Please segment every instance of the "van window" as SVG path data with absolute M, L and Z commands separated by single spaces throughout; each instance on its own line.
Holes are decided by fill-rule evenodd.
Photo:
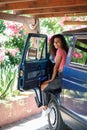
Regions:
M 87 38 L 86 40 L 84 39 L 77 39 L 75 45 L 73 52 L 73 57 L 72 55 L 71 63 L 76 65 L 79 66 L 81 65 L 82 67 L 82 65 L 86 67 L 87 67 Z M 86 43 L 85 44 L 85 42 L 86 42 Z

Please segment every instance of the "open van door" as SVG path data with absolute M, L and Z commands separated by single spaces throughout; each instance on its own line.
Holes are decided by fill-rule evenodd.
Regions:
M 41 83 L 46 80 L 47 80 L 49 75 L 48 68 L 48 61 L 47 48 L 48 50 L 47 45 L 47 36 L 43 34 L 36 34 L 30 33 L 27 38 L 24 49 L 21 64 L 20 62 L 19 71 L 18 86 L 18 90 L 22 90 L 20 91 L 26 90 L 33 89 L 37 87 L 40 87 Z

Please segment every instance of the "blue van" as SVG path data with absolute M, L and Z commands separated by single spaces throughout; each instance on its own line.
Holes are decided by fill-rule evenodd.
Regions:
M 69 31 L 62 33 L 69 42 L 69 49 L 67 57 L 66 63 L 63 70 L 62 85 L 62 90 L 58 90 L 51 92 L 49 92 L 50 96 L 50 99 L 49 106 L 51 109 L 50 113 L 48 114 L 48 118 L 49 126 L 50 130 L 68 130 L 68 128 L 72 129 L 73 130 L 87 130 L 87 29 L 78 29 L 80 30 Z M 18 89 L 18 90 L 22 91 L 26 91 L 32 89 L 34 90 L 36 95 L 35 98 L 38 107 L 42 107 L 42 102 L 40 86 L 44 81 L 50 78 L 52 72 L 50 68 L 51 68 L 52 64 L 53 64 L 49 57 L 49 45 L 47 42 L 48 40 L 47 35 L 30 33 L 27 38 L 24 49 L 21 62 L 19 68 Z

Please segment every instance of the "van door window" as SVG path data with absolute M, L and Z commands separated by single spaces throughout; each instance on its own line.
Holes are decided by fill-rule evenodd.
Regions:
M 75 65 L 77 67 L 85 67 L 86 70 L 87 66 L 87 39 L 77 39 L 75 45 L 74 52 L 73 50 L 73 55 L 71 60 L 71 64 Z
M 32 37 L 29 42 L 30 42 L 28 45 L 27 53 L 25 54 L 27 54 L 26 57 L 26 61 L 34 60 L 38 59 L 37 60 L 41 59 L 45 59 L 46 57 L 46 52 L 44 51 L 46 51 L 44 43 L 45 43 L 45 38 L 38 38 Z

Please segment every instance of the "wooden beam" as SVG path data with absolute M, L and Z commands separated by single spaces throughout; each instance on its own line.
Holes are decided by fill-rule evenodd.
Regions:
M 71 7 L 73 6 L 65 7 L 59 7 L 49 8 L 35 9 L 22 10 L 18 11 L 14 11 L 14 13 L 19 15 L 20 14 L 29 14 L 33 15 L 44 14 L 59 13 L 66 13 L 64 12 L 69 13 L 75 13 L 79 12 L 77 13 L 83 12 L 87 12 L 87 5 L 85 6 L 77 6 Z
M 64 25 L 87 25 L 87 21 L 64 21 Z
M 56 17 L 71 16 L 87 16 L 86 14 L 87 10 L 87 0 L 74 0 L 76 1 L 72 0 L 1 0 L 0 3 L 0 9 L 1 11 L 6 10 L 13 10 L 18 11 L 18 10 L 20 11 L 16 13 L 19 14 L 29 14 L 35 16 L 39 17 L 37 18 L 52 17 Z
M 34 0 L 0 0 L 0 4 L 4 4 L 11 3 L 18 2 L 31 1 L 36 1 Z
M 19 16 L 14 14 L 9 14 L 0 12 L 0 19 L 11 21 L 20 22 L 18 23 L 23 23 L 32 24 L 30 23 L 35 24 L 35 19 L 32 17 Z
M 17 2 L 6 4 L 2 4 L 1 2 L 0 7 L 1 12 L 3 10 L 16 10 L 27 9 L 42 8 L 48 8 L 51 7 L 49 8 L 59 7 L 63 7 L 68 6 L 66 7 L 70 6 L 74 6 L 87 5 L 87 0 L 81 0 L 83 1 L 79 0 L 75 0 L 77 1 L 71 0 L 38 0 L 36 1 L 31 1 L 21 2 Z
M 87 12 L 83 13 L 68 13 L 64 12 L 66 13 L 55 13 L 47 14 L 43 14 L 35 15 L 39 18 L 46 18 L 51 17 L 49 18 L 56 17 L 63 17 L 68 16 L 66 17 L 77 16 L 87 16 Z

